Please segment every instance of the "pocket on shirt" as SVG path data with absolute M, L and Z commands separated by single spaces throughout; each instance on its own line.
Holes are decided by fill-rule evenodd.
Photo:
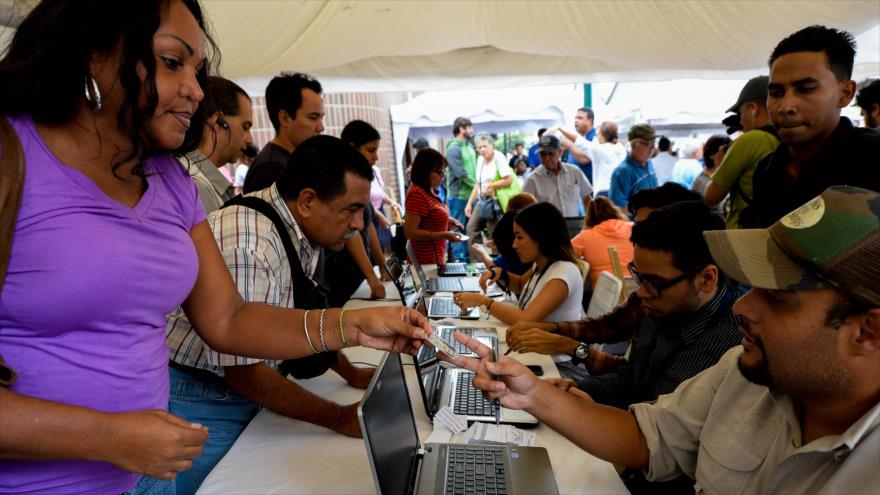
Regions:
M 719 421 L 714 421 L 714 426 L 709 430 L 704 430 L 700 440 L 700 450 L 697 463 L 696 476 L 697 483 L 708 493 L 730 494 L 743 493 L 749 481 L 754 480 L 755 472 L 765 461 L 770 445 L 770 440 L 764 432 L 755 429 L 747 424 L 742 419 L 729 417 Z

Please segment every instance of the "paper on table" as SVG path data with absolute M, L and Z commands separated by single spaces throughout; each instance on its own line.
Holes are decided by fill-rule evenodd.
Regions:
M 511 425 L 497 425 L 490 423 L 482 423 L 474 422 L 468 430 L 468 443 L 475 444 L 509 444 L 521 446 L 535 446 L 535 433 L 521 430 Z
M 508 444 L 522 446 L 535 446 L 535 433 L 521 430 L 511 425 L 497 425 L 490 423 L 484 423 L 474 422 L 468 429 L 466 416 L 455 414 L 449 406 L 443 406 L 434 417 L 434 432 L 426 439 L 427 443 L 481 444 Z

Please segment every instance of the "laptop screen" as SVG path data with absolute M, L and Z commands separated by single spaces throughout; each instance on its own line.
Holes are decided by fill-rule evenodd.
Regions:
M 420 389 L 424 403 L 426 411 L 429 417 L 433 417 L 433 407 L 435 398 L 435 394 L 439 393 L 438 383 L 441 378 L 441 369 L 434 349 L 430 346 L 422 346 L 419 350 L 415 359 L 416 363 L 416 372 L 418 376 Z
M 399 354 L 395 353 L 387 353 L 370 387 L 365 395 L 361 406 L 363 431 L 381 494 L 403 494 L 409 492 L 413 482 L 411 478 L 416 471 L 417 455 L 420 444 Z
M 407 266 L 404 270 L 402 275 L 400 278 L 400 289 L 402 297 L 402 304 L 407 307 L 413 307 L 414 300 L 418 295 L 420 287 L 417 284 L 413 276 L 412 271 L 410 266 Z

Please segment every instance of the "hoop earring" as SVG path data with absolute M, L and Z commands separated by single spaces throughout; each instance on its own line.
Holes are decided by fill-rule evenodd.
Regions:
M 87 75 L 85 78 L 85 88 L 84 93 L 87 104 L 96 112 L 100 111 L 102 107 L 102 97 L 97 84 L 93 76 Z

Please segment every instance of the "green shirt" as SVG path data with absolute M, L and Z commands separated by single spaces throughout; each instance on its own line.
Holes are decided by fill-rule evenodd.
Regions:
M 447 179 L 448 197 L 468 200 L 475 182 L 477 157 L 474 148 L 467 142 L 460 141 L 459 139 L 454 139 L 447 144 L 446 151 L 446 156 L 448 167 Z
M 751 201 L 753 195 L 752 180 L 755 169 L 759 161 L 772 152 L 779 146 L 780 142 L 777 137 L 770 133 L 760 129 L 754 129 L 743 134 L 732 143 L 718 169 L 710 180 L 718 187 L 731 192 L 727 208 L 726 225 L 728 229 L 742 228 L 739 224 L 739 214 L 747 205 L 741 194 L 745 194 Z M 741 192 L 734 194 L 733 189 L 736 184 Z

